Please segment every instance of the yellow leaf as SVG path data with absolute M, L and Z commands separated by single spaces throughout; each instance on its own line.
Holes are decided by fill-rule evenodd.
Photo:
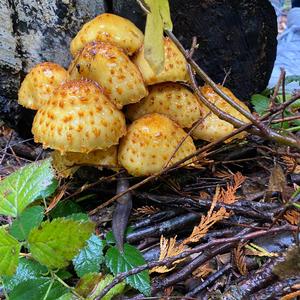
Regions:
M 160 254 L 159 261 L 160 261 L 168 257 L 176 256 L 177 255 L 183 252 L 187 248 L 182 244 L 176 244 L 176 240 L 177 236 L 173 238 L 167 239 L 163 237 L 165 236 L 161 236 L 160 243 Z M 184 259 L 174 261 L 171 267 L 164 266 L 154 267 L 150 272 L 162 273 L 166 273 L 174 269 L 176 265 L 180 262 L 184 260 Z
M 173 25 L 171 19 L 169 4 L 168 0 L 157 0 L 159 3 L 159 8 L 161 17 L 162 17 L 164 29 L 167 30 L 172 31 L 173 27 Z
M 151 12 L 147 16 L 145 31 L 144 48 L 144 52 L 145 58 L 153 70 L 156 74 L 160 73 L 163 69 L 164 65 L 164 56 L 163 33 L 163 21 L 160 14 L 159 7 L 159 3 L 155 0 L 147 0 L 146 2 L 149 7 Z

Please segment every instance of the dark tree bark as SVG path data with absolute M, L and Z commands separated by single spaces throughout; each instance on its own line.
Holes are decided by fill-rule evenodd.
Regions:
M 277 21 L 274 9 L 268 0 L 183 0 L 169 0 L 174 29 L 174 33 L 187 49 L 191 46 L 192 37 L 196 36 L 200 47 L 195 52 L 194 57 L 198 64 L 218 83 L 222 83 L 226 72 L 231 71 L 225 84 L 242 100 L 247 100 L 251 95 L 264 89 L 267 85 L 273 66 L 276 54 Z M 134 0 L 113 0 L 113 8 L 116 13 L 129 18 L 142 29 L 144 29 L 145 20 L 143 13 Z
M 51 1 L 47 0 L 0 0 L 0 20 L 1 24 L 0 29 L 0 118 L 10 126 L 16 129 L 21 135 L 26 136 L 30 135 L 32 121 L 34 112 L 24 109 L 16 103 L 17 93 L 21 82 L 31 67 L 40 62 L 47 61 L 52 61 L 67 67 L 72 57 L 68 51 L 71 40 L 79 30 L 83 24 L 97 15 L 104 12 L 106 8 L 103 0 L 55 0 Z
M 232 70 L 226 83 L 241 99 L 248 99 L 250 95 L 265 88 L 267 84 L 275 59 L 277 30 L 275 13 L 268 0 L 184 0 L 170 0 L 171 10 L 175 33 L 188 49 L 193 36 L 197 36 L 199 47 L 194 56 L 202 68 L 217 82 L 222 82 L 226 71 Z M 30 135 L 31 124 L 34 113 L 19 106 L 16 101 L 20 83 L 30 68 L 37 63 L 44 61 L 53 61 L 66 67 L 70 63 L 69 45 L 72 38 L 85 22 L 106 11 L 113 12 L 128 18 L 143 29 L 145 17 L 135 0 L 4 0 L 0 0 L 0 118 L 24 136 Z

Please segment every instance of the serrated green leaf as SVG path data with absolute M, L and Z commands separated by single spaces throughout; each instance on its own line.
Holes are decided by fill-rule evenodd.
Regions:
M 73 264 L 76 272 L 79 277 L 81 277 L 87 273 L 98 272 L 100 271 L 100 264 L 104 261 L 103 250 L 105 243 L 104 241 L 94 234 L 88 239 L 87 244 L 73 260 Z
M 115 247 L 111 247 L 107 252 L 105 258 L 106 265 L 108 266 L 111 271 L 115 276 L 119 273 L 128 271 L 134 268 L 146 263 L 143 257 L 139 251 L 134 247 L 128 244 L 124 244 L 124 252 L 122 253 Z M 134 288 L 138 290 L 146 296 L 150 296 L 151 292 L 150 279 L 148 269 L 137 274 L 130 276 L 126 278 L 126 282 Z
M 116 241 L 112 231 L 109 231 L 106 235 L 106 237 L 105 237 L 107 245 L 115 245 L 116 243 Z M 128 237 L 126 236 L 134 231 L 134 229 L 131 226 L 127 227 L 127 228 L 125 232 L 125 237 Z
M 97 286 L 88 297 L 92 299 L 96 298 L 106 286 L 112 282 L 114 278 L 112 275 L 108 274 L 98 282 Z M 118 284 L 111 289 L 109 291 L 105 296 L 100 299 L 104 300 L 110 300 L 114 297 L 118 295 L 123 294 L 125 287 L 125 282 L 122 282 Z
M 18 257 L 20 252 L 21 246 L 21 245 L 15 238 L 10 235 L 2 228 L 0 228 L 0 276 L 5 275 L 6 275 L 10 276 L 14 274 L 17 268 L 18 262 Z
M 53 279 L 44 277 L 46 278 L 31 279 L 24 281 L 15 287 L 9 294 L 9 299 L 12 300 L 55 300 L 65 294 L 69 290 L 57 281 L 52 282 Z M 53 284 L 49 292 L 47 297 L 45 298 L 47 292 L 51 284 Z
M 269 98 L 265 96 L 258 94 L 256 94 L 251 97 L 251 102 L 254 107 L 254 110 L 260 115 L 261 115 L 265 114 L 268 110 L 270 102 Z
M 54 177 L 54 172 L 51 166 L 51 159 L 37 162 L 28 165 L 20 169 L 1 181 L 0 186 L 0 214 L 16 217 L 31 203 L 37 199 L 50 195 L 55 190 Z
M 77 254 L 79 250 L 85 246 L 87 240 L 91 235 L 94 229 L 94 225 L 90 222 L 80 222 L 71 220 L 71 219 L 58 218 L 49 223 L 49 221 L 43 222 L 39 228 L 34 228 L 30 233 L 28 239 L 31 253 L 34 258 L 42 264 L 50 268 L 62 268 L 68 265 L 70 260 Z
M 31 229 L 37 226 L 42 222 L 44 215 L 43 216 L 44 208 L 40 206 L 34 206 L 29 208 L 28 208 L 23 211 L 12 224 L 11 228 L 10 229 L 10 234 L 20 241 L 25 240 L 26 240 Z
M 11 290 L 19 284 L 24 281 L 31 279 L 35 279 L 41 277 L 42 275 L 47 273 L 47 268 L 44 266 L 33 260 L 28 259 L 24 258 L 20 258 L 18 266 L 16 272 L 13 276 L 4 276 L 2 277 L 4 286 L 7 291 Z
M 288 84 L 292 82 L 299 82 L 300 84 L 300 76 L 286 76 L 285 81 L 286 84 Z

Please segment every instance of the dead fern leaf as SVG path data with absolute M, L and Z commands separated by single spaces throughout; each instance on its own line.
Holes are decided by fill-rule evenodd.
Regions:
M 195 270 L 193 271 L 192 275 L 197 278 L 202 279 L 206 277 L 214 271 L 210 264 L 209 263 L 209 262 L 206 263 L 200 266 Z
M 292 300 L 297 299 L 298 296 L 300 296 L 300 290 L 297 291 L 293 292 L 292 292 L 280 298 L 280 300 Z
M 237 247 L 233 250 L 233 253 L 235 264 L 240 273 L 240 274 L 244 276 L 248 274 L 247 266 L 246 263 L 245 258 L 245 254 L 243 248 L 243 244 L 239 243 Z
M 167 239 L 162 235 L 160 239 L 160 254 L 159 261 L 169 257 L 175 256 L 181 253 L 187 249 L 185 245 L 183 243 L 177 244 L 176 245 L 176 241 L 177 235 L 173 238 Z M 174 269 L 178 263 L 184 260 L 184 259 L 174 261 L 171 267 L 163 266 L 161 266 L 155 267 L 150 270 L 151 274 L 152 272 L 161 273 L 166 273 Z
M 230 212 L 229 214 L 224 207 L 221 208 L 217 211 L 213 212 L 214 209 L 217 202 L 219 198 L 220 191 L 219 187 L 217 187 L 210 209 L 207 214 L 206 216 L 202 216 L 199 225 L 194 227 L 194 228 L 190 236 L 183 241 L 183 244 L 186 245 L 190 243 L 194 243 L 198 242 L 201 238 L 205 236 L 210 228 L 216 223 L 221 220 L 230 216 Z
M 222 188 L 220 193 L 218 201 L 227 204 L 231 204 L 237 201 L 238 199 L 236 195 L 237 190 L 238 190 L 244 181 L 245 181 L 246 177 L 244 176 L 239 172 L 237 172 L 237 173 L 233 175 L 233 183 L 232 185 L 228 183 L 226 189 Z
M 294 225 L 298 225 L 300 222 L 300 213 L 298 211 L 294 210 L 289 210 L 285 213 L 284 217 L 290 224 Z
M 297 167 L 297 163 L 296 159 L 290 156 L 285 155 L 281 157 L 287 169 L 288 173 L 293 173 L 296 167 Z
M 136 216 L 141 216 L 139 217 L 143 216 L 152 215 L 160 211 L 160 209 L 156 207 L 152 206 L 142 206 L 142 207 L 135 209 L 134 208 L 133 215 Z
M 223 170 L 217 170 L 219 171 L 215 171 L 213 174 L 215 177 L 223 179 L 231 179 L 233 176 L 233 174 L 228 172 L 229 171 Z

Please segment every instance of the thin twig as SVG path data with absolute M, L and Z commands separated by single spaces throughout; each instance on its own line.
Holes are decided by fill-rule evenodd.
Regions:
M 168 257 L 160 261 L 150 262 L 144 265 L 137 267 L 126 272 L 119 273 L 110 284 L 106 286 L 95 300 L 99 300 L 103 297 L 116 285 L 122 281 L 129 276 L 134 275 L 141 272 L 145 270 L 164 265 L 169 266 L 176 261 L 187 257 L 192 254 L 199 253 L 215 246 L 222 245 L 229 243 L 235 243 L 241 241 L 245 241 L 271 234 L 287 231 L 297 231 L 297 226 L 288 225 L 284 225 L 284 226 L 273 228 L 269 230 L 259 230 L 255 232 L 250 233 L 243 236 L 236 236 L 228 238 L 218 239 L 213 240 L 209 242 L 196 247 L 192 249 L 187 250 L 175 256 Z

